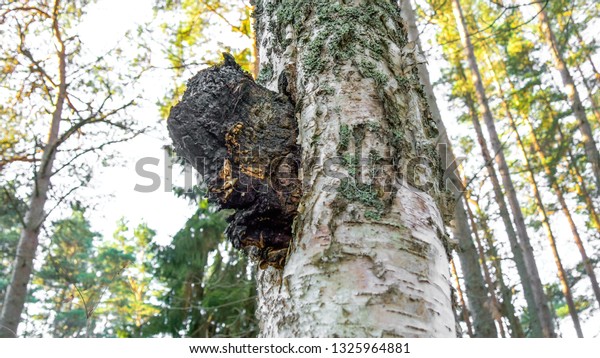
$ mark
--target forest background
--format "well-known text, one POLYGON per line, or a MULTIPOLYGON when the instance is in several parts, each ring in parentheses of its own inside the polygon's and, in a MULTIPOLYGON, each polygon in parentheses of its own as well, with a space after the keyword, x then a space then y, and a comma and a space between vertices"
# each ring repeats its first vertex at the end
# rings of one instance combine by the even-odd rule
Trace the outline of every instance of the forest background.
MULTIPOLYGON (((262 80, 254 62, 251 3, 225 0, 182 1, 20 1, 0 1, 1 68, 0 109, 0 302, 4 302, 19 240, 29 211, 33 183, 39 182, 38 170, 46 159, 48 132, 52 133, 51 116, 58 103, 55 96, 61 91, 61 47, 69 88, 64 90, 65 123, 58 142, 34 264, 18 335, 65 337, 256 337, 254 265, 223 239, 226 213, 217 212, 207 203, 192 171, 172 154, 164 120, 185 89, 185 81, 199 70, 220 61, 222 52, 230 52, 244 68, 262 80)), ((598 266, 600 250, 599 194, 600 178, 594 156, 571 97, 576 90, 594 142, 599 143, 600 107, 597 34, 599 3, 580 1, 490 1, 464 0, 460 2, 498 134, 535 257, 554 326, 559 336, 600 336, 599 294, 592 278, 598 266), (564 67, 553 53, 549 30, 564 67), (565 84, 564 69, 568 70, 574 85, 565 84)), ((507 183, 497 192, 491 170, 498 147, 480 155, 492 138, 478 130, 482 106, 464 53, 460 25, 449 1, 428 0, 414 2, 423 54, 419 58, 429 68, 440 110, 467 188, 462 201, 465 207, 483 293, 475 290, 457 252, 451 266, 456 292, 456 312, 465 336, 531 336, 535 334, 506 225, 507 205, 501 206, 507 183), (476 302, 488 312, 488 321, 472 307, 476 302)))

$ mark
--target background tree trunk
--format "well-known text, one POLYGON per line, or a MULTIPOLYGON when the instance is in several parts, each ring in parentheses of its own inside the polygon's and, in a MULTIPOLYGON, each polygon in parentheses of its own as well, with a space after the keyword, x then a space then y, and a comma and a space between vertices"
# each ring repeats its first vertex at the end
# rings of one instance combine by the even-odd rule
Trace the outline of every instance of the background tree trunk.
MULTIPOLYGON (((591 261, 588 255, 578 229, 559 184, 555 175, 549 165, 549 161, 546 156, 542 148, 530 119, 526 117, 525 121, 529 129, 529 135, 533 144, 533 148, 542 164, 543 168, 551 187, 556 195, 560 204, 561 209, 566 217, 570 229, 573 235, 573 239, 579 251, 585 271, 588 275, 596 300, 600 303, 600 287, 591 261)), ((589 201, 590 214, 596 214, 590 199, 589 201)), ((559 138, 563 139, 565 138, 559 125, 557 128, 559 134, 559 138)), ((576 161, 571 164, 576 167, 576 161)), ((570 155, 570 148, 566 148, 570 155)), ((547 105, 550 106, 549 102, 547 105)))
MULTIPOLYGON (((420 60, 417 65, 419 75, 432 116, 436 122, 439 130, 438 149, 441 155, 442 168, 444 169, 444 183, 452 192, 456 200, 454 215, 454 224, 452 228, 454 238, 459 243, 457 252, 464 275, 469 308, 472 315, 475 328, 473 335, 477 337, 498 337, 490 309, 489 301, 494 298, 487 295, 485 284, 472 236, 462 198, 464 189, 461 181, 455 156, 444 124, 442 120, 430 79, 427 67, 424 61, 420 60)), ((424 56, 413 9, 410 0, 400 0, 401 14, 407 25, 408 40, 415 44, 419 55, 424 56)))
POLYGON ((514 261, 523 287, 524 295, 531 313, 531 324, 534 337, 541 335, 541 328, 535 299, 533 293, 532 284, 526 266, 523 251, 520 245, 510 217, 502 189, 495 169, 493 166, 493 159, 490 153, 480 124, 478 120, 474 103, 471 98, 467 96, 466 103, 471 113, 472 121, 485 164, 491 181, 494 193, 494 199, 498 205, 501 217, 509 240, 514 261))
POLYGON ((531 307, 538 311, 543 337, 555 337, 552 317, 539 275, 523 216, 514 186, 511 179, 510 174, 489 105, 468 31, 466 25, 463 13, 458 0, 452 0, 453 10, 458 29, 469 66, 476 95, 483 119, 489 134, 492 148, 495 153, 494 158, 498 166, 504 188, 512 213, 523 254, 528 275, 530 279, 535 306, 531 307))
POLYGON ((574 115, 578 122, 578 128, 581 134, 584 147, 587 158, 591 164, 596 183, 596 192, 600 191, 600 154, 597 147, 590 124, 587 118, 580 96, 570 72, 559 49, 557 40, 552 29, 546 12, 544 8, 545 4, 537 1, 534 5, 539 14, 541 29, 543 35, 553 57, 556 68, 559 72, 574 115))
POLYGON ((561 288, 569 309, 569 313, 572 319, 578 337, 582 338, 583 334, 576 306, 568 280, 568 276, 562 262, 559 254, 555 236, 551 226, 549 217, 539 189, 537 181, 524 144, 519 132, 509 104, 507 102, 505 93, 488 54, 486 52, 485 59, 490 69, 491 75, 497 87, 500 99, 510 126, 516 137, 518 146, 524 161, 527 178, 533 191, 536 206, 541 218, 542 225, 546 234, 551 250, 557 269, 557 274, 561 288))
POLYGON ((54 11, 52 15, 54 37, 56 41, 59 79, 56 101, 52 116, 48 137, 40 164, 33 183, 29 206, 24 218, 24 224, 19 241, 10 284, 7 289, 0 317, 0 337, 16 337, 21 315, 24 307, 27 294, 27 290, 33 269, 33 264, 39 241, 39 234, 45 218, 44 207, 46 203, 52 169, 58 143, 60 123, 62 119, 63 106, 66 99, 67 84, 66 79, 66 58, 65 45, 62 39, 58 24, 59 8, 60 1, 56 0, 54 4, 54 11))
POLYGON ((413 53, 410 49, 397 7, 391 2, 364 0, 346 4, 283 0, 256 0, 257 33, 262 77, 267 86, 274 90, 285 79, 283 89, 295 101, 302 149, 301 179, 305 189, 294 227, 295 238, 284 271, 269 268, 258 272, 259 317, 261 322, 261 335, 273 337, 451 337, 455 336, 455 324, 450 295, 450 279, 443 221, 440 209, 443 199, 441 184, 442 173, 435 144, 437 129, 420 86, 413 53))
POLYGON ((458 275, 458 274, 454 260, 450 261, 452 275, 455 281, 456 290, 460 304, 462 317, 467 327, 467 333, 469 337, 474 337, 474 334, 470 317, 469 310, 465 301, 464 298, 463 292, 458 275))
MULTIPOLYGON (((496 247, 492 231, 489 227, 487 217, 482 212, 477 201, 471 198, 469 191, 465 192, 465 206, 470 219, 470 222, 473 232, 476 233, 478 226, 475 220, 476 216, 470 207, 472 202, 478 214, 477 216, 483 233, 484 238, 488 248, 487 255, 490 259, 496 279, 496 284, 499 288, 502 301, 500 304, 500 312, 508 319, 511 331, 510 334, 511 337, 520 338, 525 336, 519 318, 516 316, 512 298, 513 298, 512 290, 506 285, 501 264, 501 258, 496 247)), ((483 247, 483 243, 480 242, 479 235, 475 234, 478 249, 480 252, 480 261, 485 262, 486 256, 483 247)), ((491 278, 486 280, 491 282, 491 278)))

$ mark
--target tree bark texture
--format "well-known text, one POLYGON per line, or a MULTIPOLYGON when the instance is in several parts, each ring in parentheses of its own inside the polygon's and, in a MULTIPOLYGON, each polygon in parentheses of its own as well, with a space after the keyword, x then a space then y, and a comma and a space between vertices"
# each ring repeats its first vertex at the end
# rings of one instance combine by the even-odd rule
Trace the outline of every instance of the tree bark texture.
POLYGON ((444 229, 444 219, 451 216, 450 196, 443 190, 441 163, 436 149, 437 125, 429 111, 425 95, 420 85, 413 48, 409 45, 397 5, 391 2, 368 0, 341 3, 311 0, 292 1, 256 0, 256 23, 261 69, 259 78, 268 88, 289 94, 294 104, 299 136, 298 141, 302 149, 299 174, 304 190, 293 226, 293 241, 283 270, 272 267, 258 271, 259 318, 262 337, 455 337, 455 324, 450 293, 447 240, 444 229))

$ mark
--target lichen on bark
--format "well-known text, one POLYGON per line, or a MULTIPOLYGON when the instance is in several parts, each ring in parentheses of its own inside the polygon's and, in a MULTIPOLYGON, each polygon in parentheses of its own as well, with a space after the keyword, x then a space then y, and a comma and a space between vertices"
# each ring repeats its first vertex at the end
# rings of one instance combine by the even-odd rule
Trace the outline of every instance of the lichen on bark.
POLYGON ((226 234, 236 248, 243 249, 259 261, 261 267, 283 267, 292 235, 291 225, 296 213, 302 190, 298 181, 299 148, 296 143, 298 132, 293 105, 287 96, 269 90, 255 83, 251 76, 243 71, 231 56, 224 54, 224 63, 203 70, 189 80, 182 100, 171 110, 168 121, 168 128, 176 151, 198 170, 207 185, 209 200, 224 209, 235 209, 234 214, 229 217, 229 225, 226 234))
MULTIPOLYGON (((271 52, 281 52, 294 58, 296 64, 302 66, 306 81, 317 83, 324 93, 327 87, 331 92, 336 84, 327 82, 329 72, 339 79, 345 71, 340 63, 355 68, 361 77, 373 80, 378 98, 384 110, 384 127, 369 129, 370 136, 384 136, 388 130, 393 134, 391 138, 380 138, 391 143, 392 151, 380 164, 393 166, 397 176, 410 186, 428 193, 436 200, 444 221, 448 224, 452 218, 455 201, 443 183, 443 171, 437 147, 439 133, 435 121, 431 115, 422 86, 419 80, 414 45, 408 42, 407 32, 401 18, 398 6, 389 1, 357 1, 350 4, 319 0, 295 0, 267 1, 256 0, 255 5, 256 29, 263 28, 271 33, 270 42, 268 47, 261 31, 257 31, 258 46, 268 48, 266 56, 261 56, 264 67, 271 71, 275 62, 271 52), (295 41, 296 46, 290 51, 290 38, 295 41), (419 121, 412 121, 412 117, 417 112, 419 121)), ((349 135, 357 130, 352 122, 340 125, 340 156, 348 147, 349 135)), ((374 188, 379 191, 389 188, 374 188)), ((304 148, 307 154, 311 148, 304 148)))
MULTIPOLYGON (((302 152, 300 177, 305 188, 294 224, 294 241, 284 270, 259 270, 257 280, 261 337, 412 337, 453 336, 455 327, 451 304, 446 239, 440 208, 443 200, 442 173, 435 147, 437 132, 416 76, 415 59, 394 2, 367 0, 334 2, 323 0, 257 0, 255 4, 256 28, 261 66, 272 66, 275 75, 288 67, 295 67, 293 86, 302 152)), ((274 76, 265 86, 275 90, 278 84, 274 76)))

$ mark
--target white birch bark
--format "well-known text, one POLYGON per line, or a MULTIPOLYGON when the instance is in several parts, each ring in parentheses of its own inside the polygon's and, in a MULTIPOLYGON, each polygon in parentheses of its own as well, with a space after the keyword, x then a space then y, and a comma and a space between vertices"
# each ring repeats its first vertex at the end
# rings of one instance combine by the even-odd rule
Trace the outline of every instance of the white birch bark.
POLYGON ((295 239, 285 268, 281 271, 270 268, 258 272, 259 317, 262 337, 455 337, 455 324, 450 295, 450 282, 444 224, 439 208, 445 197, 441 189, 441 169, 435 147, 437 131, 418 81, 413 50, 406 38, 397 7, 391 2, 366 0, 343 3, 262 0, 256 2, 257 29, 262 81, 272 89, 276 89, 280 72, 287 73, 288 89, 296 103, 302 150, 301 177, 304 184, 304 194, 294 228, 295 239), (375 165, 354 166, 338 158, 353 155, 375 165), (396 171, 402 172, 404 181, 390 181, 396 171), (354 175, 363 181, 358 188, 348 179, 354 175), (430 183, 430 187, 416 188, 422 183, 430 183))

